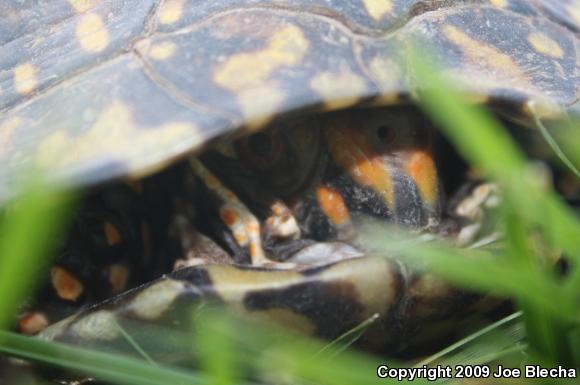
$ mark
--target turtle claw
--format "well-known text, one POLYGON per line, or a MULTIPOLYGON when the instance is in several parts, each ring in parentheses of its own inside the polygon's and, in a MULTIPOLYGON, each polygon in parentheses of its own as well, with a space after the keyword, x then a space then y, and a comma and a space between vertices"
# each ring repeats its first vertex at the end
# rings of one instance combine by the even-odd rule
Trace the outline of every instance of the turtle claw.
POLYGON ((210 192, 219 202, 219 216, 221 221, 229 230, 238 246, 245 251, 250 257, 252 265, 260 266, 269 263, 274 262, 267 257, 262 246, 260 230, 261 226, 259 221, 243 202, 229 189, 208 169, 196 158, 190 159, 190 165, 195 175, 199 177, 210 192))

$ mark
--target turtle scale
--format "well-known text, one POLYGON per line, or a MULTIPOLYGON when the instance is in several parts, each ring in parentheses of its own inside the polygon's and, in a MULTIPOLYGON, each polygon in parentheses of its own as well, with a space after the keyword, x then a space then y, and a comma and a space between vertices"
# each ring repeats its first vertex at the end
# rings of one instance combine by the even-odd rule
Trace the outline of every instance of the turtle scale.
POLYGON ((69 79, 117 56, 130 45, 132 40, 143 34, 146 22, 153 6, 153 1, 144 2, 129 0, 130 1, 95 2, 94 6, 81 14, 65 11, 61 1, 39 4, 42 14, 33 11, 36 4, 31 4, 30 8, 19 10, 25 14, 19 17, 30 18, 35 21, 28 23, 38 28, 24 28, 19 36, 13 36, 0 47, 0 68, 12 70, 0 73, 0 86, 4 91, 0 100, 0 111, 21 103, 24 99, 69 79), (56 11, 62 11, 62 20, 53 16, 53 7, 57 7, 56 11), (22 73, 20 80, 17 75, 19 69, 22 73), (51 15, 46 20, 44 15, 51 15))
POLYGON ((238 0, 230 2, 170 0, 164 1, 72 1, 7 3, 1 23, 0 80, 0 158, 6 166, 0 175, 0 195, 4 200, 11 195, 21 170, 40 165, 50 168, 53 175, 64 176, 76 183, 94 183, 128 174, 143 175, 158 169, 174 159, 189 154, 214 137, 241 127, 259 128, 278 115, 307 108, 332 111, 370 101, 381 106, 401 103, 400 95, 413 94, 413 78, 403 60, 396 59, 401 47, 413 39, 424 41, 444 64, 443 70, 480 101, 509 106, 510 115, 529 115, 529 111, 519 111, 528 100, 534 100, 547 117, 560 108, 578 111, 578 72, 577 2, 486 0, 429 2, 414 0, 313 1, 238 0), (152 146, 160 138, 165 146, 152 146), (16 22, 23 17, 28 23, 16 22))
MULTIPOLYGON (((86 183, 107 179, 113 174, 122 175, 139 170, 160 167, 170 160, 172 155, 181 153, 199 145, 204 132, 224 124, 221 118, 209 116, 202 112, 185 107, 163 92, 158 87, 144 72, 132 54, 126 54, 106 63, 95 70, 82 74, 65 87, 57 87, 41 95, 22 111, 12 110, 3 124, 28 128, 11 137, 7 150, 14 153, 6 159, 8 167, 3 169, 1 178, 8 182, 12 179, 6 173, 10 168, 17 169, 22 156, 28 152, 34 154, 33 161, 48 164, 66 173, 71 173, 86 183), (61 101, 63 108, 46 108, 45 99, 61 101), (148 157, 142 157, 144 150, 148 157), (109 79, 105 83, 100 79, 109 79), (158 106, 154 110, 151 105, 158 106)), ((5 184, 2 189, 5 196, 12 186, 5 184)))

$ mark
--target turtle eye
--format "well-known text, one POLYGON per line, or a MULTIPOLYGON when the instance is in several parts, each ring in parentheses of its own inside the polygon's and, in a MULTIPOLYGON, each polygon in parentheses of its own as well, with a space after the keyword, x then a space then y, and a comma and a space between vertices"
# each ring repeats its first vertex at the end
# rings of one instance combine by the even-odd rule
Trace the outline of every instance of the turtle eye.
POLYGON ((281 155, 282 146, 278 137, 267 133, 256 133, 242 140, 238 147, 241 160, 247 162, 252 166, 261 169, 265 169, 273 167, 281 155))
POLYGON ((272 139, 269 135, 263 133, 259 133, 251 136, 248 140, 248 147, 254 156, 261 158, 266 158, 271 155, 273 146, 272 139))
POLYGON ((393 142, 396 136, 395 131, 392 127, 385 125, 381 125, 376 128, 376 129, 375 133, 376 137, 379 141, 383 143, 388 144, 393 142))

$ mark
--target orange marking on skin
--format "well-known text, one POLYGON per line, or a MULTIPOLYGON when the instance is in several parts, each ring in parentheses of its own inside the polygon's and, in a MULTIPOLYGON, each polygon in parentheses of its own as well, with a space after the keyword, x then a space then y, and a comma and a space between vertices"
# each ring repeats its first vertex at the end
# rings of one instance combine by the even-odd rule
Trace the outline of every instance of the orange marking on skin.
POLYGON ((44 329, 48 326, 49 322, 47 318, 43 313, 37 312, 31 312, 33 313, 28 313, 21 317, 19 321, 19 329, 21 333, 28 335, 32 335, 36 334, 44 329))
POLYGON ((109 281, 111 288, 113 294, 117 294, 125 291, 127 284, 129 276, 129 269, 124 265, 118 264, 114 264, 109 267, 109 281))
POLYGON ((228 190, 227 189, 224 193, 225 198, 229 201, 232 202, 237 201, 237 196, 232 192, 228 190))
POLYGON ((207 173, 209 174, 205 175, 205 180, 207 187, 213 190, 220 186, 220 182, 219 181, 216 177, 211 174, 207 173))
POLYGON ((115 226, 109 222, 105 222, 103 226, 103 230, 107 241, 108 246, 113 246, 117 245, 121 243, 121 236, 119 232, 115 226))
POLYGON ((243 246, 241 247, 247 246, 249 241, 247 236, 246 233, 240 230, 237 230, 233 231, 234 238, 235 238, 238 245, 243 246))
POLYGON ((51 269, 51 281, 53 286, 56 291, 58 296, 62 299, 72 301, 76 301, 84 291, 84 288, 81 282, 63 268, 56 266, 51 269))
POLYGON ((327 130, 327 135, 330 152, 334 160, 360 185, 369 187, 381 195, 388 206, 393 208, 394 198, 394 191, 390 173, 381 156, 373 149, 364 133, 357 129, 356 125, 350 122, 346 124, 337 122, 332 124, 336 128, 327 130))
POLYGON ((234 225, 239 221, 239 217, 238 213, 234 210, 225 208, 221 208, 223 209, 220 209, 220 217, 227 226, 231 228, 234 225))
POLYGON ((342 196, 337 191, 326 186, 319 186, 316 191, 317 200, 324 214, 336 225, 341 225, 350 221, 350 214, 342 196))
POLYGON ((271 207, 271 211, 274 215, 279 216, 283 215, 284 214, 288 211, 284 204, 283 205, 280 201, 276 201, 271 207))
POLYGON ((413 179, 417 186, 422 199, 424 202, 430 205, 435 205, 438 195, 437 174, 436 167, 431 154, 424 150, 418 150, 412 154, 412 155, 407 166, 407 174, 413 179))
POLYGON ((246 227, 247 227, 248 232, 253 235, 259 235, 260 229, 259 223, 256 222, 256 221, 252 221, 248 223, 246 227))
POLYGON ((249 251, 253 261, 254 259, 255 258, 261 258, 263 255, 261 248, 259 244, 255 242, 250 242, 250 249, 249 251))

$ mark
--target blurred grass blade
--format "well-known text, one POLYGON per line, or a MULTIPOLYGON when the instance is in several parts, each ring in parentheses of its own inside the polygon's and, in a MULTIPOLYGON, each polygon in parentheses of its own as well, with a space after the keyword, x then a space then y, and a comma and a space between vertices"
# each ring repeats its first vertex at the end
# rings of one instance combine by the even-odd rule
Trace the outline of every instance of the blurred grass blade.
MULTIPOLYGON (((168 384, 191 385, 214 384, 210 379, 195 372, 168 367, 154 366, 137 359, 107 352, 98 352, 53 342, 46 342, 38 339, 22 336, 11 332, 0 331, 0 338, 4 342, 0 347, 0 352, 70 370, 117 384, 142 385, 164 385, 168 384)), ((241 385, 248 384, 241 382, 237 383, 241 385)))
MULTIPOLYGON (((429 65, 417 55, 417 48, 410 48, 408 65, 412 67, 419 83, 419 97, 421 105, 456 146, 463 156, 504 187, 506 197, 525 219, 541 227, 552 244, 561 247, 569 257, 580 262, 580 222, 567 208, 565 204, 551 191, 547 191, 538 182, 538 175, 526 164, 524 156, 503 127, 485 111, 472 105, 465 103, 458 92, 440 78, 434 65, 429 65)), ((423 58, 430 50, 426 47, 420 47, 423 58)))
MULTIPOLYGON (((424 365, 429 365, 438 362, 455 351, 465 347, 467 345, 493 331, 505 325, 521 318, 523 312, 516 312, 485 327, 450 345, 438 352, 426 358, 413 366, 420 367, 424 365)), ((467 362, 462 362, 462 364, 467 364, 467 362)))
POLYGON ((419 270, 431 272, 458 286, 486 293, 525 299, 539 306, 546 306, 564 319, 571 320, 576 318, 576 305, 573 299, 568 296, 563 295, 564 291, 558 281, 540 271, 532 269, 522 269, 521 264, 513 262, 483 250, 459 249, 439 241, 419 242, 412 243, 412 236, 393 231, 390 227, 381 229, 380 225, 377 231, 368 234, 365 240, 372 247, 390 255, 394 255, 419 270))
POLYGON ((235 352, 237 349, 234 345, 233 341, 230 337, 234 328, 233 321, 221 311, 210 310, 194 315, 195 319, 196 331, 192 342, 195 349, 199 351, 199 357, 200 367, 205 373, 214 385, 232 385, 237 383, 239 375, 235 352))
POLYGON ((117 322, 115 322, 116 327, 118 328, 120 332, 123 337, 129 344, 146 362, 153 366, 158 366, 156 362, 152 358, 139 344, 125 329, 124 327, 117 322))
MULTIPOLYGON (((219 323, 209 323, 204 333, 224 333, 219 338, 225 338, 233 342, 233 354, 237 354, 237 359, 244 369, 249 368, 260 373, 260 377, 267 383, 318 384, 322 385, 327 384, 337 385, 396 384, 400 383, 395 379, 379 379, 376 375, 376 368, 379 363, 384 363, 384 358, 374 356, 351 350, 346 351, 329 359, 327 355, 318 354, 327 344, 321 341, 306 337, 270 324, 250 322, 245 317, 235 316, 229 313, 222 313, 224 317, 234 317, 228 322, 235 324, 235 328, 222 328, 219 323)), ((419 378, 414 383, 421 384, 428 383, 419 378)))
MULTIPOLYGON (((505 273, 496 269, 485 260, 480 260, 471 266, 464 265, 467 273, 481 285, 480 289, 487 285, 479 273, 486 271, 489 275, 488 282, 495 281, 497 286, 516 298, 522 309, 530 343, 542 357, 552 362, 571 363, 571 354, 565 338, 567 330, 563 325, 577 317, 576 297, 567 294, 553 278, 550 271, 542 272, 541 267, 548 264, 537 262, 549 259, 541 254, 538 259, 530 244, 531 228, 539 227, 551 246, 563 249, 570 258, 580 263, 580 223, 561 200, 548 188, 542 185, 540 175, 527 165, 524 157, 507 132, 498 122, 481 109, 464 103, 458 92, 440 78, 435 65, 428 66, 418 57, 416 46, 409 51, 410 64, 419 81, 419 98, 422 105, 464 156, 502 186, 504 191, 503 216, 506 223, 506 248, 505 258, 509 261, 506 265, 500 261, 494 262, 506 269, 505 273), (563 301, 566 310, 550 303, 556 298, 563 301), (529 295, 526 291, 539 291, 534 295, 529 295), (516 285, 521 285, 526 290, 518 290, 516 285), (470 271, 478 268, 479 272, 470 271), (510 278, 515 285, 509 283, 510 278)), ((438 254, 438 266, 431 265, 438 273, 448 276, 461 261, 438 254)), ((563 161, 573 168, 572 164, 555 143, 536 116, 536 122, 550 144, 563 161)), ((573 276, 578 274, 579 266, 575 266, 573 276)), ((422 54, 430 50, 422 47, 422 54)))
POLYGON ((158 367, 136 359, 110 353, 105 353, 78 348, 53 342, 49 343, 44 341, 0 330, 0 339, 4 342, 0 347, 0 352, 70 370, 95 377, 118 384, 143 385, 159 385, 174 384, 195 385, 208 383, 204 378, 191 373, 168 368, 158 367))
POLYGON ((41 275, 50 262, 47 258, 55 246, 55 241, 65 226, 71 210, 74 196, 71 192, 60 191, 38 183, 27 185, 26 191, 14 202, 10 204, 3 217, 0 232, 0 294, 0 329, 6 328, 14 318, 18 306, 33 288, 41 275))
POLYGON ((576 177, 580 178, 580 172, 574 165, 556 141, 542 122, 535 108, 533 103, 530 103, 529 108, 533 115, 535 123, 537 127, 546 141, 554 152, 566 167, 576 175, 576 177))
POLYGON ((375 314, 360 324, 348 331, 331 342, 323 347, 318 353, 327 357, 331 358, 341 353, 347 349, 357 341, 368 329, 373 323, 379 319, 380 315, 379 314, 375 314))
MULTIPOLYGON (((557 312, 541 304, 533 303, 521 297, 518 301, 519 306, 523 311, 523 319, 526 326, 529 344, 543 359, 548 360, 553 364, 560 363, 570 365, 572 361, 571 350, 565 337, 568 331, 563 322, 558 322, 557 312)), ((506 254, 515 262, 521 264, 521 268, 532 271, 538 267, 533 263, 542 257, 532 247, 530 233, 521 217, 508 204, 502 205, 506 226, 506 237, 511 240, 507 244, 506 254)))
POLYGON ((565 149, 569 155, 574 161, 576 165, 580 165, 580 111, 579 113, 571 117, 570 121, 565 124, 559 125, 559 133, 558 137, 559 141, 565 149))

